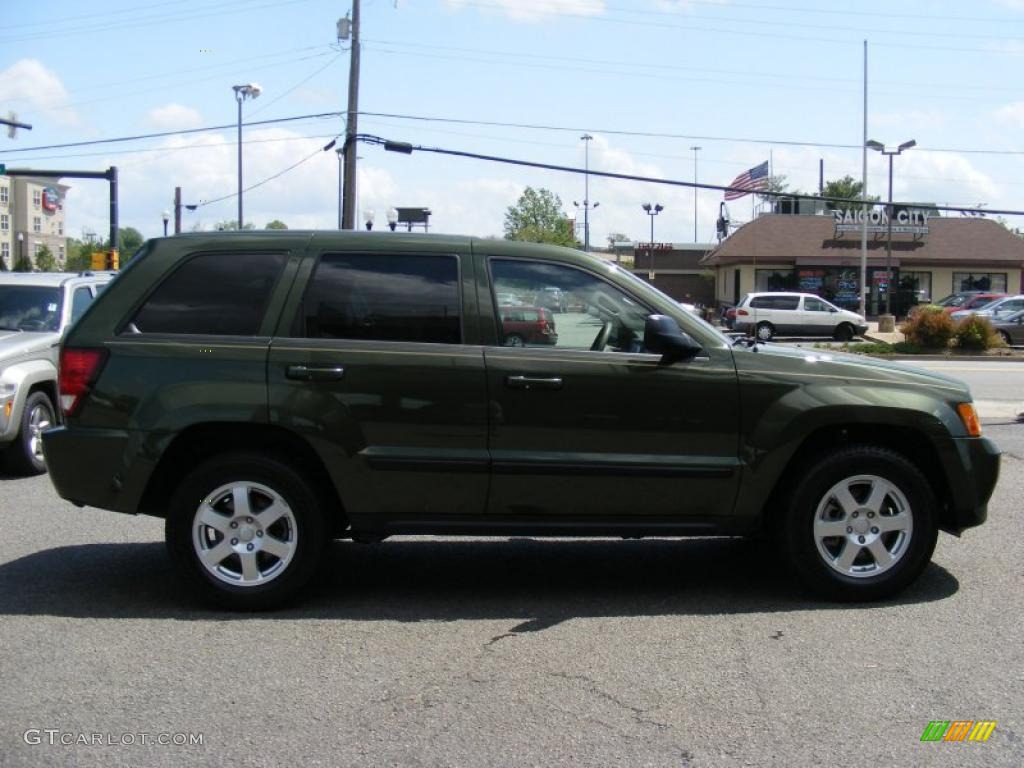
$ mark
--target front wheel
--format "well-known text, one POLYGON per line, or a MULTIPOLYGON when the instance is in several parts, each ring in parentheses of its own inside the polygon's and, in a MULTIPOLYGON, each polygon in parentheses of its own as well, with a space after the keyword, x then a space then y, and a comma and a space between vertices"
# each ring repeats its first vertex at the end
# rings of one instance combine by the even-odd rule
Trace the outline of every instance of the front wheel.
POLYGON ((843 323, 836 327, 834 331, 833 337, 836 341, 847 342, 851 340, 854 336, 854 330, 849 324, 843 323))
POLYGON ((998 333, 1004 344, 1008 347, 1012 346, 1010 335, 1005 331, 999 329, 998 333))
POLYGON ((903 456, 888 449, 857 444, 828 453, 807 470, 792 494, 783 525, 783 545, 793 568, 809 588, 830 599, 860 601, 882 599, 896 594, 918 577, 930 561, 937 539, 936 501, 929 484, 918 468, 903 456))
POLYGON ((761 341, 769 341, 774 337, 775 333, 774 327, 769 322, 762 322, 757 325, 755 333, 757 338, 761 341))
POLYGON ((238 610, 263 610, 276 607, 293 597, 313 575, 326 542, 322 509, 318 498, 301 474, 277 459, 253 454, 232 454, 211 458, 187 475, 172 497, 165 525, 166 542, 170 555, 188 584, 203 598, 222 607, 238 610))

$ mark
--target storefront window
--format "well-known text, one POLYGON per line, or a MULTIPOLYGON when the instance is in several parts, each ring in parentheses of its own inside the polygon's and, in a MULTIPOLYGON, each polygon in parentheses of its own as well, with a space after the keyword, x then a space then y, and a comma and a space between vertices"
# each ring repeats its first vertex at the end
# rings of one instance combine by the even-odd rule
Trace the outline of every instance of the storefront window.
POLYGON ((797 277, 793 269, 785 270, 757 269, 755 273, 755 292, 776 291, 792 291, 798 289, 797 277))
POLYGON ((1007 278, 1006 273, 977 273, 953 272, 952 293, 975 290, 979 291, 1006 292, 1007 278))

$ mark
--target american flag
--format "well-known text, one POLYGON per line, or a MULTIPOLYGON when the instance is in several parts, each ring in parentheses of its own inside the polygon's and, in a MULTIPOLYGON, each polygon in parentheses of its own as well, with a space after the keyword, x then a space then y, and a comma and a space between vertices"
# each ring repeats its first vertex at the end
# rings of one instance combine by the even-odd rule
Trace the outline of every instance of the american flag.
POLYGON ((763 163, 740 174, 731 182, 729 186, 737 189, 726 191, 724 197, 726 201, 737 199, 755 190, 763 190, 767 188, 769 179, 768 172, 768 161, 763 163))

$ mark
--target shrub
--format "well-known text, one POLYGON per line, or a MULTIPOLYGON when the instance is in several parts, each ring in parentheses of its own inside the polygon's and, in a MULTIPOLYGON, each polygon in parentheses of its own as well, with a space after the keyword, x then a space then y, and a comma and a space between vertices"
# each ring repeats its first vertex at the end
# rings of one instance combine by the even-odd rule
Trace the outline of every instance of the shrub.
POLYGON ((1003 346, 1002 340, 992 326, 988 318, 975 316, 970 316, 959 323, 955 330, 956 346, 961 349, 980 350, 987 350, 993 347, 1003 346))
POLYGON ((903 323, 900 327, 907 341, 916 346, 932 349, 938 349, 947 348, 956 331, 956 327, 953 321, 943 308, 935 305, 919 306, 917 311, 903 323))

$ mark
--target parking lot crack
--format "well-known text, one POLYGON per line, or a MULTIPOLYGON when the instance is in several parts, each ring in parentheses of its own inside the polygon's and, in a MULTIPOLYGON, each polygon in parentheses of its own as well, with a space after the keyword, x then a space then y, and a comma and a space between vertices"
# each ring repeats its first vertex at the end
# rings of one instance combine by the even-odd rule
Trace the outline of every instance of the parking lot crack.
POLYGON ((648 713, 655 708, 634 706, 623 701, 614 695, 600 688, 596 680, 584 675, 562 673, 556 672, 551 676, 574 682, 581 683, 588 692, 628 712, 636 723, 655 727, 660 730, 664 730, 670 727, 667 723, 661 722, 648 717, 648 713))

